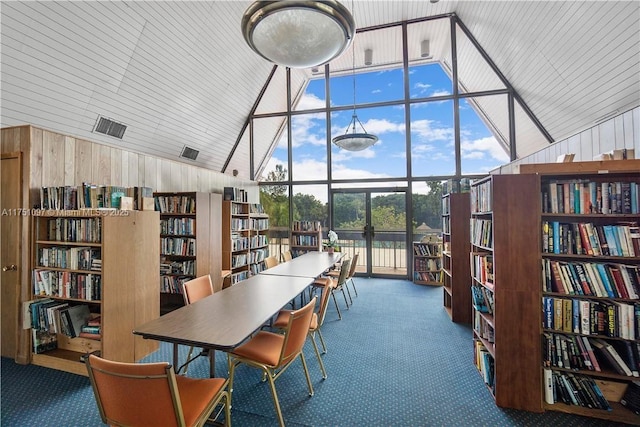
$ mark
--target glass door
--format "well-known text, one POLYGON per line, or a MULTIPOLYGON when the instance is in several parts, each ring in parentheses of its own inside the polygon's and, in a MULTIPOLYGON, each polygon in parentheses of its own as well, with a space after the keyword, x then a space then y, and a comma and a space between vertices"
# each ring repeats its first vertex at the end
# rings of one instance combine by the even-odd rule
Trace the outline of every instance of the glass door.
POLYGON ((332 191, 332 209, 333 229, 338 235, 341 248, 352 258, 355 253, 359 253, 359 257, 356 272, 371 277, 408 277, 407 260, 407 221, 406 192, 403 188, 399 190, 375 189, 341 189, 332 191))

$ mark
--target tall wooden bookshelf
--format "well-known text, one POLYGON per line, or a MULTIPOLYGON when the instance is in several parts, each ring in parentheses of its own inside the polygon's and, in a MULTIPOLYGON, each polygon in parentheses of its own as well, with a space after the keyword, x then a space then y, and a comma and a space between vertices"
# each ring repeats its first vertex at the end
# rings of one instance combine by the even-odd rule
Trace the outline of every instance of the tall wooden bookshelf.
POLYGON ((471 324, 471 296, 470 291, 471 279, 469 258, 470 248, 469 222, 470 218, 470 197, 468 192, 464 193, 453 193, 445 194, 442 199, 442 242, 443 246, 442 257, 443 281, 443 306, 453 322, 471 324))
POLYGON ((293 221, 291 228, 290 239, 290 248, 293 257, 296 257, 310 251, 322 252, 322 226, 320 221, 293 221))
POLYGON ((100 339, 72 338, 61 333, 56 334, 57 348, 40 353, 32 352, 30 363, 87 376, 86 368, 80 357, 88 353, 99 351, 102 356, 111 360, 130 362, 139 360, 158 348, 157 342, 143 339, 131 333, 135 326, 158 317, 159 313, 158 286, 159 274, 159 214, 153 211, 125 211, 88 209, 73 211, 40 211, 33 218, 33 255, 32 284, 33 300, 49 299, 70 305, 87 305, 94 316, 100 316, 100 339), (85 250, 91 254, 89 264, 72 262, 72 252, 85 250))
POLYGON ((442 286, 442 244, 438 241, 432 242, 413 242, 413 282, 421 285, 442 286))
POLYGON ((472 184, 470 196, 471 214, 471 266, 473 298, 473 317, 475 362, 496 403, 500 407, 542 412, 542 402, 540 392, 542 383, 540 343, 541 319, 539 284, 540 279, 539 238, 539 213, 536 207, 540 197, 536 187, 537 177, 533 175, 493 175, 472 184))
POLYGON ((242 280, 247 279, 250 275, 250 270, 249 266, 250 260, 251 226, 249 207, 249 203, 241 201, 229 200, 224 200, 222 207, 222 270, 230 270, 229 279, 229 284, 232 285, 242 280))
POLYGON ((257 274, 266 268, 264 261, 269 255, 269 242, 268 238, 269 226, 269 217, 264 211, 262 205, 258 204, 249 204, 250 228, 250 249, 249 268, 252 275, 257 274))
POLYGON ((539 173, 538 199, 542 201, 537 210, 542 227, 539 232, 543 273, 539 283, 542 291, 540 303, 543 314, 542 350, 544 388, 542 394, 545 409, 605 419, 614 422, 640 425, 640 417, 621 404, 622 397, 638 378, 629 374, 640 369, 640 338, 638 310, 640 290, 640 219, 638 193, 640 185, 640 160, 626 160, 536 165, 521 165, 521 173, 539 173), (595 343, 611 345, 630 370, 615 369, 595 343), (556 343, 567 348, 568 360, 559 357, 556 343), (598 390, 607 402, 589 399, 598 390), (565 391, 574 390, 579 397, 575 403, 565 391))
POLYGON ((202 275, 210 274, 216 291, 222 288, 220 247, 221 239, 219 230, 221 222, 220 211, 222 195, 214 193, 194 192, 158 192, 153 194, 156 210, 160 212, 160 246, 161 250, 160 267, 160 306, 162 315, 184 305, 182 290, 182 283, 202 275))

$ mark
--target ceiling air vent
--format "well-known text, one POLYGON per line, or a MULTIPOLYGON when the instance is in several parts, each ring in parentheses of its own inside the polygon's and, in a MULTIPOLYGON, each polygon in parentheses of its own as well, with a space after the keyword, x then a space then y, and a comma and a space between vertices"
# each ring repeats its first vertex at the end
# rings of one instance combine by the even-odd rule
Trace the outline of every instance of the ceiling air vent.
POLYGON ((180 155, 180 157, 181 157, 192 160, 196 160, 197 157, 199 153, 199 151, 189 147, 185 146, 184 147, 180 155))
POLYGON ((94 129, 94 133, 99 133, 122 139, 127 126, 123 124, 114 121, 101 116, 99 116, 96 125, 94 129))

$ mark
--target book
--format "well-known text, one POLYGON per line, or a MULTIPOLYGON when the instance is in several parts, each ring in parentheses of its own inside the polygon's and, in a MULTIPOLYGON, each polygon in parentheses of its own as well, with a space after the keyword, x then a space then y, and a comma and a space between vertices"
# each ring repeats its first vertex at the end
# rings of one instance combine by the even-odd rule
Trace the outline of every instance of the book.
POLYGON ((620 401, 621 404, 638 415, 640 415, 640 381, 633 381, 628 385, 626 390, 620 401))
POLYGON ((90 313, 88 305, 82 304, 69 307, 61 312, 61 316, 65 316, 64 317, 68 326, 68 336, 73 337, 78 336, 81 331, 82 326, 86 325, 86 324, 90 317, 90 313))
POLYGON ((591 342, 594 347, 599 350, 600 353, 603 357, 614 370, 619 374, 629 376, 633 376, 632 372, 630 369, 613 346, 605 340, 597 338, 591 338, 591 342))

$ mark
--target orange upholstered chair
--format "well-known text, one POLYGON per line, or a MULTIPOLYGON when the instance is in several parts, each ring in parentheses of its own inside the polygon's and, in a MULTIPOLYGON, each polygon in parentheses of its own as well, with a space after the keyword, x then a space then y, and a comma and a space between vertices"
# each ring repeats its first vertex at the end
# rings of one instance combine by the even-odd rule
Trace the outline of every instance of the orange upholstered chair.
POLYGON ((220 378, 196 379, 176 375, 171 365, 165 362, 151 363, 125 363, 106 360, 94 355, 89 355, 85 360, 97 404, 103 422, 110 425, 121 426, 203 426, 218 405, 223 406, 216 415, 224 409, 226 426, 231 426, 230 405, 230 396, 226 389, 228 379, 220 378))
MULTIPOLYGON (((351 282, 356 297, 358 296, 357 291, 355 285, 354 279, 353 279, 357 265, 359 255, 357 252, 353 257, 351 261, 351 265, 348 273, 346 278, 345 285, 344 285, 347 290, 351 303, 353 303, 347 282, 351 282)), ((340 271, 342 267, 340 269, 332 270, 326 274, 330 277, 335 278, 339 277, 340 271)))
MULTIPOLYGON (((326 379, 327 375, 315 338, 316 333, 317 333, 322 345, 323 350, 322 354, 327 352, 326 345, 320 329, 324 321, 329 300, 332 290, 332 286, 323 286, 318 311, 313 313, 309 329, 309 333, 324 379, 326 379)), ((288 322, 291 310, 281 310, 278 315, 271 326, 278 329, 283 329, 287 327, 288 322)))
POLYGON ((264 263, 265 261, 265 268, 268 269, 273 267, 279 264, 278 259, 274 256, 270 256, 266 258, 265 257, 264 263))
MULTIPOLYGON (((183 296, 185 305, 188 305, 213 294, 214 290, 211 278, 209 274, 207 274, 185 282, 182 284, 183 296)), ((182 366, 178 368, 177 372, 179 373, 184 366, 184 370, 183 374, 186 375, 188 368, 188 364, 196 358, 191 359, 194 347, 192 346, 189 350, 186 361, 182 366)), ((206 354, 206 352, 201 352, 198 356, 206 354)))
POLYGON ((312 288, 321 288, 327 286, 331 287, 331 295, 338 313, 339 319, 341 319, 341 314, 335 295, 336 291, 340 290, 343 294, 347 308, 349 308, 349 304, 344 289, 347 275, 350 270, 351 260, 347 259, 342 262, 340 273, 337 278, 325 277, 318 277, 312 284, 312 288))
POLYGON ((282 255, 283 261, 285 262, 290 261, 294 258, 293 257, 291 250, 286 250, 282 255))
POLYGON ((261 369, 269 382, 275 408, 280 425, 285 426, 275 386, 275 382, 299 356, 300 357, 307 382, 310 396, 313 396, 313 388, 304 355, 302 350, 309 330, 316 301, 315 296, 308 304, 301 308, 288 313, 287 325, 282 334, 262 330, 258 332, 246 342, 233 350, 229 355, 230 377, 229 388, 233 394, 233 384, 236 367, 241 364, 261 369))

